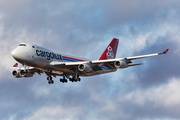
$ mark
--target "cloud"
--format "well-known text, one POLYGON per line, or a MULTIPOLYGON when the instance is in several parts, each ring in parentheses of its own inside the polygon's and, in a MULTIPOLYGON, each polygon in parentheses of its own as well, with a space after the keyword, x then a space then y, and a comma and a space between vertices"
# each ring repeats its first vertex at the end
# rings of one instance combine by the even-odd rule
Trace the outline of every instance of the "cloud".
MULTIPOLYGON (((139 89, 131 93, 127 94, 124 98, 126 100, 127 100, 135 104, 138 104, 140 106, 144 106, 145 104, 145 102, 150 102, 154 103, 153 107, 156 108, 161 106, 166 107, 175 107, 180 105, 179 101, 180 97, 178 94, 179 88, 178 89, 179 83, 180 85, 179 79, 174 78, 167 84, 165 84, 157 87, 153 87, 146 90, 147 91, 139 90, 139 89), (168 98, 166 97, 169 96, 168 98)), ((122 99, 123 99, 123 98, 119 98, 122 99)))
POLYGON ((76 117, 80 115, 81 117, 83 114, 78 107, 68 107, 70 108, 59 106, 61 105, 57 105, 57 106, 48 107, 44 107, 38 110, 32 117, 25 119, 26 120, 37 120, 35 119, 43 120, 56 119, 60 119, 65 120, 63 119, 67 120, 76 119, 78 118, 76 117), (70 114, 72 115, 69 115, 70 114))
MULTIPOLYGON (((173 109, 178 111, 179 109, 180 104, 179 101, 180 97, 178 93, 179 91, 179 83, 180 85, 179 79, 175 78, 171 78, 168 83, 159 86, 155 86, 151 88, 145 90, 141 89, 136 89, 136 90, 129 93, 124 96, 119 97, 119 100, 123 102, 131 104, 133 106, 139 106, 139 108, 143 110, 146 109, 146 110, 151 117, 152 119, 160 117, 156 114, 152 113, 152 111, 162 111, 165 113, 167 113, 167 115, 163 114, 162 115, 161 117, 166 116, 171 116, 173 120, 179 118, 179 116, 178 112, 172 112, 173 109)), ((140 118, 143 117, 145 112, 143 112, 141 116, 140 114, 140 118)), ((134 115, 137 114, 136 112, 134 113, 134 115)), ((135 109, 133 110, 135 111, 135 109)), ((160 113, 159 115, 161 115, 160 113)))

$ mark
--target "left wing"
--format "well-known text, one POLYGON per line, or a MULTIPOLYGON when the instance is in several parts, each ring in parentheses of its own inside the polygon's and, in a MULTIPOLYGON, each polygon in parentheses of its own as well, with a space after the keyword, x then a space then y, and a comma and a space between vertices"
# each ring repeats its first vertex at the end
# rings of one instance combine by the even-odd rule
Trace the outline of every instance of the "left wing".
POLYGON ((59 66, 67 68, 77 68, 81 71, 85 71, 89 69, 92 69, 93 66, 102 65, 103 65, 109 68, 126 68, 130 66, 142 65, 142 63, 136 64, 130 64, 132 63, 131 60, 139 59, 149 57, 165 54, 167 53, 169 49, 166 49, 164 52, 160 53, 151 54, 138 56, 123 58, 112 59, 104 60, 87 61, 81 62, 53 62, 49 63, 50 65, 59 66))
POLYGON ((27 77, 31 77, 36 73, 38 73, 40 76, 42 72, 43 74, 43 71, 35 68, 33 67, 29 67, 27 66, 26 68, 22 67, 18 67, 18 63, 16 63, 12 68, 14 69, 12 73, 12 75, 16 78, 27 77))

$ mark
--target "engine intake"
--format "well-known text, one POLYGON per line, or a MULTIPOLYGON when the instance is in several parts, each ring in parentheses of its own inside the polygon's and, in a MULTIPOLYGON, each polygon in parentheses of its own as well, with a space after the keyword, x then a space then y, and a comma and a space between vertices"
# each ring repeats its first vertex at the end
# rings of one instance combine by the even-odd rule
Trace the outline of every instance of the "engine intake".
POLYGON ((80 64, 78 67, 78 70, 82 72, 92 72, 93 70, 89 64, 85 63, 84 64, 80 64))
POLYGON ((20 71, 14 70, 12 73, 12 75, 16 78, 21 78, 22 77, 19 72, 20 71))
POLYGON ((33 73, 32 73, 27 70, 25 71, 26 70, 21 70, 20 72, 20 76, 23 77, 33 77, 33 73))
POLYGON ((116 61, 115 63, 114 61, 114 66, 117 68, 127 68, 128 66, 127 62, 125 61, 116 61))

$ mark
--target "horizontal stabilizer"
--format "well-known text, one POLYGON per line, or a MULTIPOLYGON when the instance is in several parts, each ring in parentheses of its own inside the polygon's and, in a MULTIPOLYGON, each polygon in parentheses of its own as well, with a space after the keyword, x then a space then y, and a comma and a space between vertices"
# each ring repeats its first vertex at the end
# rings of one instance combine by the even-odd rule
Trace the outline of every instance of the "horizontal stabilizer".
POLYGON ((18 67, 18 63, 16 63, 12 66, 14 67, 18 67))

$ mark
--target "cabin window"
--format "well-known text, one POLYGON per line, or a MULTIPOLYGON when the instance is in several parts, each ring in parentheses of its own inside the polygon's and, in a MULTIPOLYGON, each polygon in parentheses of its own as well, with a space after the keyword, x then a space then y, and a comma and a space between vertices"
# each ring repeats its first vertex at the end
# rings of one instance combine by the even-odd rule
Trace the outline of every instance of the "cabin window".
POLYGON ((19 44, 19 46, 26 46, 26 44, 19 44))

